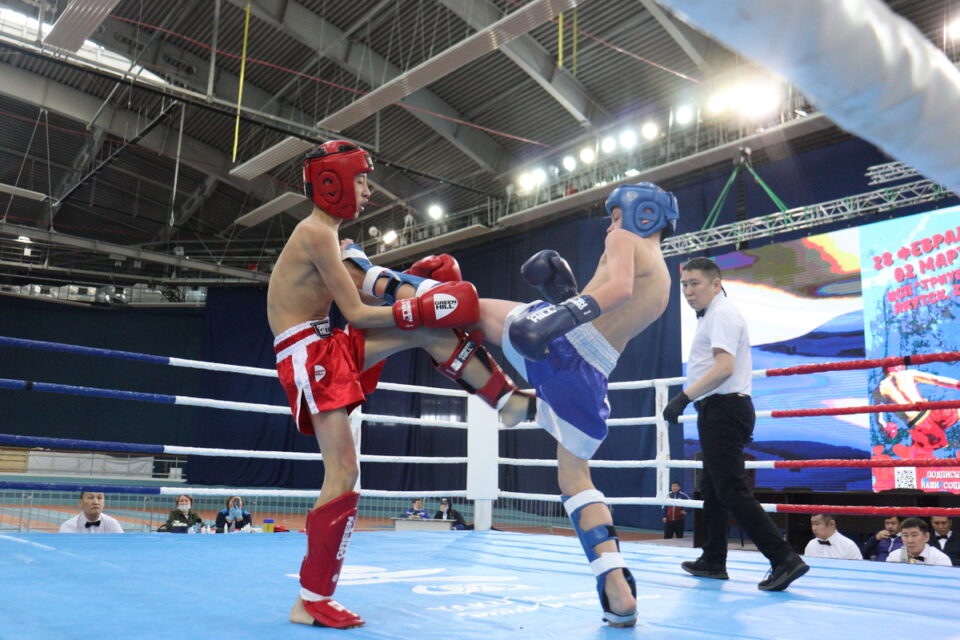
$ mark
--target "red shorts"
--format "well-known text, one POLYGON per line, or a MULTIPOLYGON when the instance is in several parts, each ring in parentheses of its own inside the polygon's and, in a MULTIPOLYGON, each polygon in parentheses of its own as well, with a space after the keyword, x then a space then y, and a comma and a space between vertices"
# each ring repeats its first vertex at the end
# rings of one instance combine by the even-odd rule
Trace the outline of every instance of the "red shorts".
POLYGON ((349 327, 347 331, 330 328, 328 319, 296 325, 277 336, 274 342, 274 349, 277 355, 277 370, 288 399, 298 430, 305 435, 315 434, 308 414, 344 408, 350 413, 376 388, 385 361, 381 361, 364 371, 365 331, 349 327), (303 401, 309 411, 304 411, 303 401))

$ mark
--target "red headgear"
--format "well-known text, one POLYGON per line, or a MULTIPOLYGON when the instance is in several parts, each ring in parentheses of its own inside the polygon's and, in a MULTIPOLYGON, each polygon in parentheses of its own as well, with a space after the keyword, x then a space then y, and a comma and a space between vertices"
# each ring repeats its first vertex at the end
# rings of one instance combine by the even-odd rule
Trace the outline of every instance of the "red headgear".
POLYGON ((303 166, 304 191, 306 196, 327 213, 339 218, 352 219, 357 215, 358 204, 356 200, 354 181, 357 174, 373 171, 373 165, 369 153, 352 143, 339 140, 324 143, 306 155, 303 166))

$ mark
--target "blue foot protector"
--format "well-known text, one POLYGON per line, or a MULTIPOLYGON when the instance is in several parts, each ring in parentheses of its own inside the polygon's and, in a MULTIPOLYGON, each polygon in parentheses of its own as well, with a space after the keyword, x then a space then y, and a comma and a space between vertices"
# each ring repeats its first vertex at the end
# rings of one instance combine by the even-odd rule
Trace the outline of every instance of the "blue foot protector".
POLYGON ((395 294, 400 285, 405 283, 413 286, 416 291, 415 295, 419 296, 439 283, 438 281, 388 269, 373 264, 359 245, 352 243, 345 246, 341 251, 341 259, 351 261, 366 273, 361 289, 365 294, 383 299, 387 304, 392 304, 396 301, 395 294), (382 296, 378 296, 374 293, 376 281, 384 277, 389 280, 382 296))
POLYGON ((569 516, 596 578, 598 594, 604 614, 603 619, 614 627, 632 627, 637 621, 637 610, 624 614, 617 614, 611 611, 607 596, 604 591, 606 575, 612 571, 621 569, 634 597, 636 596, 635 580, 626 565, 622 554, 619 550, 619 541, 613 524, 603 524, 586 531, 580 527, 581 511, 585 506, 595 503, 604 503, 604 495, 598 490, 592 489, 583 491, 573 496, 562 496, 563 505, 569 516), (617 552, 598 553, 594 547, 611 539, 616 542, 617 552))

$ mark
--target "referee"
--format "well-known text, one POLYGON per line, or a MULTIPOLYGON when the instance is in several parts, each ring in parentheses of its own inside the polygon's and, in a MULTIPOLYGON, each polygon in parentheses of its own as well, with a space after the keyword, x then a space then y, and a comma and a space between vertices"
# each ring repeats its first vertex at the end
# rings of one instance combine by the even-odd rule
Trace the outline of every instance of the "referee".
POLYGON ((706 258, 694 258, 683 264, 680 282, 683 294, 690 306, 697 312, 698 322, 687 364, 687 387, 669 401, 662 414, 667 422, 676 422, 693 397, 698 416, 697 424, 703 459, 700 489, 704 499, 704 519, 706 534, 701 557, 694 561, 682 562, 682 568, 693 576, 728 580, 726 569, 729 517, 731 513, 771 564, 770 573, 757 585, 760 590, 781 591, 810 569, 783 539, 779 531, 747 486, 743 453, 744 446, 751 441, 755 422, 755 413, 751 398, 752 362, 746 322, 736 306, 728 300, 722 286, 720 270, 714 261, 706 258))

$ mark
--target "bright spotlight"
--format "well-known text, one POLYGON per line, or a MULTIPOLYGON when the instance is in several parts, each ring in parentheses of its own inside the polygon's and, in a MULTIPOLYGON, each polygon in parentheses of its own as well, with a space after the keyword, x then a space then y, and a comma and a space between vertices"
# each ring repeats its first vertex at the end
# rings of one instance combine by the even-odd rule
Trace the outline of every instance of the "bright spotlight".
POLYGON ((388 231, 383 235, 383 240, 384 244, 389 245, 393 244, 397 240, 398 236, 397 232, 392 229, 388 231))
POLYGON ((777 110, 780 104, 780 98, 778 88, 771 84, 752 84, 739 87, 734 94, 734 103, 739 112, 746 117, 760 117, 771 113, 777 110))
POLYGON ((692 121, 694 113, 691 107, 685 105, 678 108, 675 112, 675 122, 680 125, 685 125, 692 121))
POLYGON ((374 238, 378 236, 379 235, 379 231, 377 227, 375 226, 370 226, 367 232, 369 236, 374 238))
POLYGON ((443 208, 436 204, 428 206, 427 212, 429 217, 434 220, 440 220, 444 215, 443 208))
POLYGON ((640 170, 633 168, 629 168, 624 171, 624 175, 627 177, 634 177, 640 174, 640 170))
POLYGON ((611 136, 606 136, 601 142, 601 149, 605 154, 609 154, 613 152, 616 148, 616 140, 611 136))
POLYGON ((521 192, 529 192, 536 186, 534 180, 532 173, 528 172, 523 172, 518 178, 518 187, 521 192))
POLYGON ((718 92, 710 97, 707 104, 707 109, 710 114, 716 115, 722 113, 728 106, 729 102, 729 98, 727 94, 723 92, 718 92))
POLYGON ((947 33, 948 37, 954 40, 960 39, 960 17, 952 21, 947 27, 947 33))
POLYGON ((620 133, 619 140, 621 147, 628 150, 633 148, 636 144, 637 140, 635 132, 631 129, 627 129, 620 133))
POLYGON ((19 235, 16 241, 22 243, 28 244, 32 243, 32 240, 27 236, 23 235, 19 235))
POLYGON ((596 155, 592 147, 584 147, 579 153, 579 157, 581 161, 585 164, 589 164, 594 162, 596 155))
POLYGON ((657 125, 651 121, 647 121, 641 128, 641 134, 646 140, 651 141, 657 137, 659 133, 659 129, 657 125))
POLYGON ((532 178, 534 185, 539 187, 541 185, 546 181, 546 172, 541 168, 535 168, 532 173, 532 178))
POLYGON ((575 170, 577 166, 577 163, 574 157, 570 155, 566 155, 562 160, 562 165, 566 171, 571 172, 575 170))

